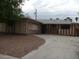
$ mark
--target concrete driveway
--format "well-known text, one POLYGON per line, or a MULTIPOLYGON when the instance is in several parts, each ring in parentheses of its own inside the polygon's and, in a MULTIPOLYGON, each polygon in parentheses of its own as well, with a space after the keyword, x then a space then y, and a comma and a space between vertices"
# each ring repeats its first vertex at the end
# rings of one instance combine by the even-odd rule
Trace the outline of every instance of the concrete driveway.
POLYGON ((46 40, 46 43, 38 49, 30 53, 22 58, 23 59, 79 59, 79 37, 73 37, 67 36, 63 36, 49 35, 35 35, 42 38, 46 40))

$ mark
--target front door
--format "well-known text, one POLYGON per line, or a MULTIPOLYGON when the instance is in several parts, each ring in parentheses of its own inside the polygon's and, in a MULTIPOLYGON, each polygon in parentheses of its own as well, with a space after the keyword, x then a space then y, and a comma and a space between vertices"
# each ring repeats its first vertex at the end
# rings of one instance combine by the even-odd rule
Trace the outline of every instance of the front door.
POLYGON ((46 34, 47 32, 47 26, 46 25, 42 25, 42 29, 40 30, 42 30, 42 34, 46 34))

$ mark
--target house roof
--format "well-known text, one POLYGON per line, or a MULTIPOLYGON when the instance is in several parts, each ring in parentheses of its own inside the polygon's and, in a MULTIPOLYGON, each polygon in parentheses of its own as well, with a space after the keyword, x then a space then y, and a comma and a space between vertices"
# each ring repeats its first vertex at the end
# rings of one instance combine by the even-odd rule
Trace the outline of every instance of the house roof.
POLYGON ((28 21, 34 23, 41 24, 41 22, 35 20, 30 18, 19 18, 18 22, 19 21, 28 21))
POLYGON ((40 24, 79 24, 79 23, 71 21, 70 19, 62 20, 59 19, 59 20, 54 19, 50 20, 44 20, 46 19, 40 20, 36 20, 29 18, 21 18, 22 22, 24 19, 24 21, 28 21, 40 24))
POLYGON ((44 24, 69 24, 74 23, 72 21, 68 20, 36 20, 44 24))

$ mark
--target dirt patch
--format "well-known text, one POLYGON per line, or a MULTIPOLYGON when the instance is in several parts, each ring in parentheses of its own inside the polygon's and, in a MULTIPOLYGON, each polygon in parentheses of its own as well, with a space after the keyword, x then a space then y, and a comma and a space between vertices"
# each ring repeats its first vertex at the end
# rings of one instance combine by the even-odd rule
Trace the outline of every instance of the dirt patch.
POLYGON ((45 43, 46 42, 42 39, 38 37, 31 35, 25 35, 27 36, 21 35, 4 35, 0 36, 0 54, 10 55, 11 56, 20 58, 18 57, 22 57, 27 54, 33 50, 37 49, 38 47, 45 43))

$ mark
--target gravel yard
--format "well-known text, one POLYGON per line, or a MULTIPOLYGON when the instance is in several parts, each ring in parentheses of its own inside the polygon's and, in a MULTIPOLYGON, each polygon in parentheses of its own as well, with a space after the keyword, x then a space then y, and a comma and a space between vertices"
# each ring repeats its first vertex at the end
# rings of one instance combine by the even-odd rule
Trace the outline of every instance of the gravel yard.
POLYGON ((20 58, 18 57, 23 57, 23 56, 28 54, 30 52, 34 50, 38 49, 38 47, 42 45, 42 43, 43 45, 45 41, 42 39, 32 35, 0 35, 0 54, 8 55, 11 56, 16 57, 20 58))

